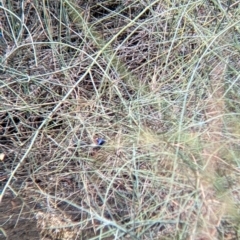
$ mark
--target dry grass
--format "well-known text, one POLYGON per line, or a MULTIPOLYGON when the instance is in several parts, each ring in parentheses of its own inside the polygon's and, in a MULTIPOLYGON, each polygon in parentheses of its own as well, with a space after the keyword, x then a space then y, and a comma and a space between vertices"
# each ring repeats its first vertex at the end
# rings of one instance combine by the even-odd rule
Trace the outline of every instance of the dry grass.
MULTIPOLYGON (((175 4, 170 1, 148 1, 144 0, 114 1, 51 0, 45 1, 4 1, 0 8, 0 26, 3 36, 1 46, 0 71, 0 121, 1 133, 0 138, 1 160, 0 164, 2 204, 5 198, 19 198, 32 217, 28 221, 35 221, 42 239, 188 239, 192 240, 235 239, 240 237, 239 212, 240 189, 238 185, 240 173, 239 148, 239 120, 240 60, 239 56, 240 22, 239 3, 230 1, 183 1, 175 4), (107 142, 100 148, 93 148, 95 139, 101 137, 107 142)), ((11 234, 6 220, 1 228, 5 235, 11 234)), ((22 209, 17 216, 16 227, 25 215, 22 209)))

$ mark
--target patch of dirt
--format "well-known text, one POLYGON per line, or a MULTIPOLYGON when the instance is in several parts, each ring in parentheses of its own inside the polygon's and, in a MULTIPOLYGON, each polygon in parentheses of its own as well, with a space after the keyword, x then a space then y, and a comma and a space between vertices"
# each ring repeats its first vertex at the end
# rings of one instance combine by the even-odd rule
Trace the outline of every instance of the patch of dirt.
POLYGON ((26 240, 40 240, 39 232, 37 228, 37 223, 33 213, 29 209, 19 198, 15 198, 11 196, 6 194, 3 199, 0 205, 0 240, 6 239, 11 240, 17 239, 26 240))

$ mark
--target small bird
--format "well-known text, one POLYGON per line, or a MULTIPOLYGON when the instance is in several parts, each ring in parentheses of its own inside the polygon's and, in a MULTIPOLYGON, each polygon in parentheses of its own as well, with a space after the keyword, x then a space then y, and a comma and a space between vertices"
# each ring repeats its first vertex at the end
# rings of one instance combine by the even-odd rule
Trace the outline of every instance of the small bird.
POLYGON ((106 141, 102 138, 96 138, 96 142, 98 146, 102 146, 105 142, 106 141))
POLYGON ((95 138, 93 139, 93 143, 91 143, 93 144, 82 141, 79 141, 77 137, 74 137, 73 143, 74 147, 78 146, 79 143, 79 146, 83 148, 90 147, 90 148, 92 147, 94 149, 99 149, 106 141, 102 138, 95 138))

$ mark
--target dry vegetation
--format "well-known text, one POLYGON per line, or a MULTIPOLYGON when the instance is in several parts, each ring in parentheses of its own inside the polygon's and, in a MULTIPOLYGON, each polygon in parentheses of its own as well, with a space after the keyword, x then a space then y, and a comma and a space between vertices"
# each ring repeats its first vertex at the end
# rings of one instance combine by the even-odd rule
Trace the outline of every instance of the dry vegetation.
POLYGON ((240 155, 239 148, 240 126, 239 121, 240 107, 240 1, 221 0, 217 1, 104 0, 37 0, 17 1, 3 0, 0 6, 0 27, 3 35, 0 41, 0 185, 1 191, 0 224, 1 236, 6 236, 10 239, 61 239, 65 240, 82 239, 187 239, 191 240, 240 239, 240 189, 238 184, 240 179, 240 155), (98 136, 107 142, 97 149, 92 146, 98 136))

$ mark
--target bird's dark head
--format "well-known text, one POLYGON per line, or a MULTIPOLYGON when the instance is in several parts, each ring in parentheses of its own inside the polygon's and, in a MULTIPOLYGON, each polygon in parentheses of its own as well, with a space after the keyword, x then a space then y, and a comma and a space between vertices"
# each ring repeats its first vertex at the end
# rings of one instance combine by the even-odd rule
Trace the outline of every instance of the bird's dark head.
POLYGON ((104 144, 105 142, 106 141, 102 138, 97 138, 96 141, 98 146, 100 146, 104 144))

